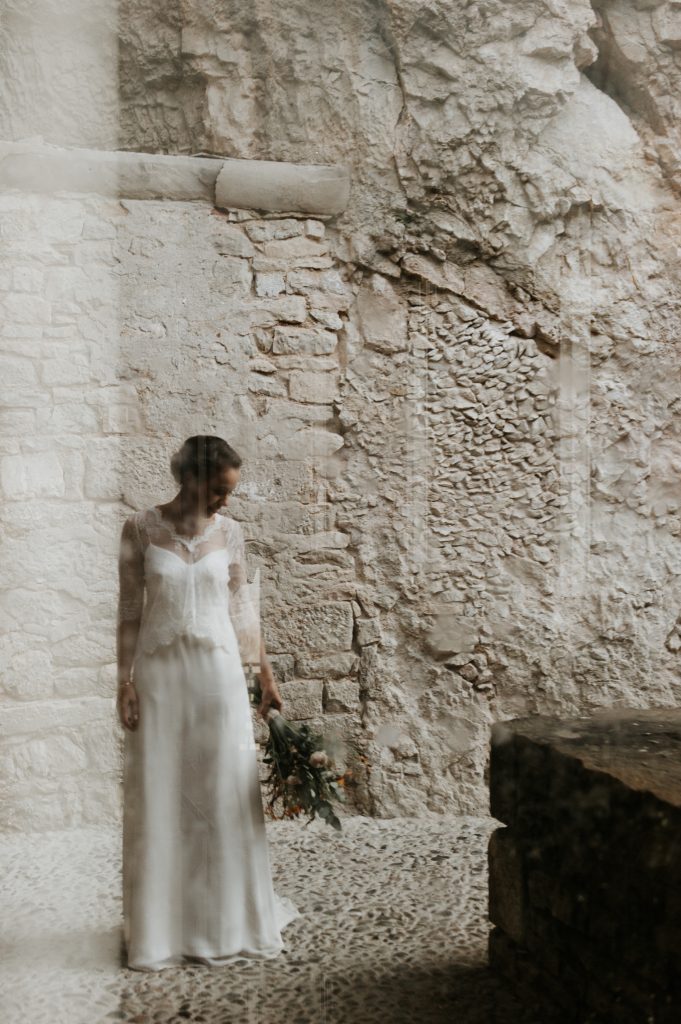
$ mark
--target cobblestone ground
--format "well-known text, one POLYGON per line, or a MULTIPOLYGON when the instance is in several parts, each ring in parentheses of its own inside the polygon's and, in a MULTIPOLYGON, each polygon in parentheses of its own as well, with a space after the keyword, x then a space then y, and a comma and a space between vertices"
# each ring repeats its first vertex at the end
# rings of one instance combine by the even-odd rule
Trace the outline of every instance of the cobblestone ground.
POLYGON ((318 822, 267 822, 270 856, 276 890, 292 898, 303 914, 284 929, 285 949, 275 960, 240 963, 217 969, 193 963, 149 974, 123 967, 120 889, 120 841, 115 831, 88 830, 0 838, 2 919, 0 942, 0 1019, 6 1024, 94 1024, 115 1019, 143 1024, 196 1021, 208 1024, 393 1024, 541 1024, 520 1008, 486 968, 487 841, 496 821, 466 817, 428 820, 345 818, 341 834, 318 822))

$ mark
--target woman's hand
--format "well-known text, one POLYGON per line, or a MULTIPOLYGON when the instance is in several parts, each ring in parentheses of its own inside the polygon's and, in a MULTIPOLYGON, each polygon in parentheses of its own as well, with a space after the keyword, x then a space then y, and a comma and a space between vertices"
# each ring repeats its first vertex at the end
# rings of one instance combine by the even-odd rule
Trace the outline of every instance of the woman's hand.
POLYGON ((129 682, 119 685, 117 703, 119 718, 123 727, 131 731, 136 731, 139 723, 139 704, 137 692, 132 682, 128 681, 129 682))
POLYGON ((259 679, 262 699, 257 711, 265 721, 270 707, 273 707, 280 711, 283 703, 283 700, 279 692, 274 676, 271 672, 266 673, 260 672, 259 679))

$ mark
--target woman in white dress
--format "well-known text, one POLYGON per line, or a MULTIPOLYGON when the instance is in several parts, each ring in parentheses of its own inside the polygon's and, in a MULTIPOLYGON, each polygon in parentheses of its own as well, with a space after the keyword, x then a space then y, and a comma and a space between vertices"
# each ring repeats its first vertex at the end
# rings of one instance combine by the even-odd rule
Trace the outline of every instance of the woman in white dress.
POLYGON ((283 705, 260 635, 258 610, 249 596, 243 529, 223 509, 240 476, 241 457, 220 436, 199 435, 189 438, 171 460, 171 470, 181 489, 170 502, 130 514, 123 524, 120 540, 117 642, 119 719, 125 730, 123 793, 123 915, 128 967, 152 972, 187 961, 219 966, 241 960, 273 958, 284 949, 281 929, 300 914, 294 904, 273 889, 250 705, 241 651, 259 647, 262 700, 257 712, 264 718, 269 708, 283 705))

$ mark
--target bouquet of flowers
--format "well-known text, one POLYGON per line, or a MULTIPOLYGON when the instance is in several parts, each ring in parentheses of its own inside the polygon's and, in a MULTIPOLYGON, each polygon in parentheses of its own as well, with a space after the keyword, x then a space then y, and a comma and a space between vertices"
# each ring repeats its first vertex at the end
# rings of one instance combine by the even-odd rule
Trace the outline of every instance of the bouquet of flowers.
MULTIPOLYGON (((334 769, 334 760, 323 748, 323 739, 304 723, 294 724, 285 719, 276 708, 270 708, 266 716, 269 727, 269 736, 265 745, 264 762, 271 766, 269 775, 265 781, 269 796, 267 812, 270 817, 290 818, 305 813, 309 823, 318 815, 337 830, 341 829, 340 820, 334 812, 331 800, 345 801, 344 786, 353 773, 349 769, 339 775, 334 769), (274 805, 280 798, 284 812, 278 817, 274 812, 274 805)), ((261 704, 262 694, 258 680, 252 674, 248 692, 251 704, 257 707, 261 704)))

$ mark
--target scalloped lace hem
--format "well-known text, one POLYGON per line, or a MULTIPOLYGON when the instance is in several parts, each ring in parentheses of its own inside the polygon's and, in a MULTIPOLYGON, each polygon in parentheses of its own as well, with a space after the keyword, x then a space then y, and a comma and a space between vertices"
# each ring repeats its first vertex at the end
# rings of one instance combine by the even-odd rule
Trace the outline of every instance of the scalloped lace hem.
POLYGON ((239 654, 238 647, 228 636, 216 636, 211 633, 204 633, 184 630, 158 636, 144 637, 141 641, 135 654, 135 658, 144 655, 151 655, 161 648, 169 646, 179 638, 195 640, 203 646, 211 648, 220 647, 231 653, 239 654))

